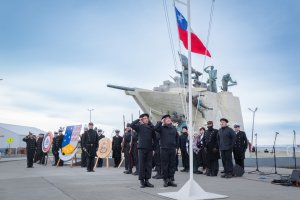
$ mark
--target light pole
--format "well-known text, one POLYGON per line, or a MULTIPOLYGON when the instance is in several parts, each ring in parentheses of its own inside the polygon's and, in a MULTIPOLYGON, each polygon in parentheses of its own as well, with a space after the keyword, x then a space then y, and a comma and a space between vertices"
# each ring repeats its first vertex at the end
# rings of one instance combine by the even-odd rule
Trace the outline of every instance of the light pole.
POLYGON ((91 121, 91 114, 93 110, 94 112, 94 109, 87 109, 90 113, 90 123, 91 121))
POLYGON ((257 107, 253 110, 249 108, 248 108, 253 114, 252 128, 251 144, 252 147, 253 145, 253 138, 254 128, 254 124, 255 114, 258 109, 257 107))

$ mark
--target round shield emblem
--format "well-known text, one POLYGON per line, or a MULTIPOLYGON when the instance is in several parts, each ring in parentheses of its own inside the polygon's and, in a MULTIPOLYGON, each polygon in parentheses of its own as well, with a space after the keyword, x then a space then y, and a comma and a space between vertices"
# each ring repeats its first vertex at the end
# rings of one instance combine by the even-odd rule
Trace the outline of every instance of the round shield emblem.
POLYGON ((42 150, 45 154, 46 153, 50 150, 52 144, 53 138, 53 136, 51 132, 48 132, 44 137, 42 144, 42 150))
POLYGON ((112 150, 112 143, 110 139, 106 138, 102 138, 99 142, 99 147, 97 152, 97 156, 100 158, 107 158, 110 154, 112 150))

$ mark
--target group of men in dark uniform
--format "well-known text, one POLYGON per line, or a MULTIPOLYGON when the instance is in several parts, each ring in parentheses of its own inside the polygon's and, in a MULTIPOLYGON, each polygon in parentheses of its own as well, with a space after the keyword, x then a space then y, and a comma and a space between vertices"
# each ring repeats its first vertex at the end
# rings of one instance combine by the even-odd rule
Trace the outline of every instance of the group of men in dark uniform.
MULTIPOLYGON (((188 128, 183 126, 180 136, 177 129, 173 124, 170 115, 164 115, 161 120, 154 126, 149 119, 149 115, 145 113, 136 120, 126 126, 124 135, 122 137, 119 130, 115 130, 116 135, 112 139, 112 147, 114 162, 114 167, 118 167, 121 163, 123 151, 125 158, 125 174, 129 174, 138 175, 141 188, 148 187, 155 187, 150 182, 153 166, 157 174, 152 178, 163 179, 163 187, 171 186, 176 187, 174 175, 178 168, 178 149, 181 153, 183 168, 182 172, 188 172, 191 166, 194 173, 199 174, 204 173, 197 169, 202 166, 206 176, 217 176, 219 171, 219 163, 218 161, 221 157, 224 170, 221 177, 226 178, 230 178, 234 175, 233 168, 232 153, 234 156, 235 164, 244 169, 245 153, 248 145, 248 141, 245 132, 241 131, 238 124, 234 124, 234 130, 228 126, 228 120, 223 117, 220 121, 220 130, 214 129, 212 120, 207 122, 207 130, 203 126, 199 130, 199 134, 193 135, 193 153, 194 167, 189 165, 189 138, 188 128), (136 166, 136 171, 131 170, 136 166)), ((98 132, 94 129, 92 121, 81 136, 82 158, 82 167, 87 167, 87 172, 93 172, 95 158, 98 147, 99 140, 105 137, 100 129, 98 132)), ((42 138, 36 140, 31 133, 22 140, 27 143, 27 167, 32 168, 35 155, 41 151, 42 138)), ((55 160, 54 165, 57 165, 59 160, 59 151, 62 147, 63 136, 62 129, 54 133, 52 150, 55 160)), ((58 164, 63 167, 63 160, 58 164)))
MULTIPOLYGON (((213 121, 207 121, 207 131, 204 127, 200 128, 200 132, 205 134, 200 134, 201 138, 197 144, 200 153, 194 154, 194 158, 196 155, 196 163, 198 163, 200 159, 202 166, 205 171, 206 176, 217 176, 219 171, 219 163, 218 161, 221 157, 224 170, 220 173, 223 173, 222 178, 231 178, 235 175, 234 170, 232 156, 233 155, 235 160, 235 164, 240 168, 244 169, 244 165, 245 153, 248 145, 248 141, 245 132, 240 131, 240 125, 236 124, 234 126, 234 130, 228 126, 228 120, 223 117, 220 121, 221 128, 218 130, 213 128, 213 121)), ((194 168, 194 173, 197 172, 199 165, 194 168)))
MULTIPOLYGON (((155 126, 150 122, 148 114, 142 114, 139 119, 133 121, 131 125, 127 125, 123 139, 123 149, 125 156, 125 173, 131 174, 132 172, 130 165, 132 161, 130 156, 133 132, 137 134, 138 162, 137 168, 141 187, 154 187, 149 181, 151 177, 152 167, 156 166, 157 174, 152 178, 162 178, 164 183, 164 187, 173 186, 177 186, 174 182, 174 175, 178 165, 176 161, 177 150, 180 149, 182 160, 183 168, 182 172, 187 172, 190 170, 189 161, 189 136, 187 127, 183 125, 180 137, 175 126, 173 126, 170 115, 166 115, 162 117, 162 121, 158 122, 155 126), (155 164, 152 163, 153 159, 155 164)), ((235 163, 244 169, 244 160, 248 142, 245 132, 240 131, 240 126, 237 124, 234 125, 234 130, 228 126, 228 120, 223 117, 220 121, 220 130, 214 129, 212 120, 207 122, 207 130, 203 126, 199 131, 199 135, 193 138, 193 148, 194 162, 193 171, 197 174, 204 173, 198 170, 201 165, 205 171, 205 175, 210 176, 217 176, 219 172, 219 160, 221 157, 224 169, 221 173, 223 178, 231 178, 233 175, 233 167, 232 154, 234 155, 235 163)))
POLYGON ((173 186, 173 187, 177 186, 174 182, 174 175, 177 167, 176 160, 176 151, 178 144, 178 136, 177 129, 173 126, 170 115, 163 116, 161 121, 154 126, 149 119, 149 115, 145 113, 139 116, 139 119, 135 120, 131 124, 127 124, 123 138, 122 147, 125 159, 125 174, 130 174, 137 175, 140 182, 140 188, 149 187, 155 187, 149 181, 151 178, 152 172, 152 168, 156 167, 157 174, 153 178, 163 179, 164 183, 164 187, 173 186), (136 172, 132 172, 133 165, 136 166, 136 172), (155 152, 153 156, 153 151, 155 152))
MULTIPOLYGON (((44 134, 39 134, 39 136, 37 139, 30 131, 29 134, 22 140, 27 143, 26 144, 27 156, 27 165, 28 169, 33 167, 33 163, 42 164, 46 164, 46 157, 48 156, 46 152, 45 154, 42 149, 44 134)), ((58 152, 60 148, 61 150, 63 138, 62 132, 64 131, 60 128, 59 132, 55 132, 52 144, 52 151, 54 158, 54 162, 53 166, 56 166, 59 160, 59 156, 58 152)), ((60 162, 59 166, 63 166, 63 161, 60 161, 60 162)))

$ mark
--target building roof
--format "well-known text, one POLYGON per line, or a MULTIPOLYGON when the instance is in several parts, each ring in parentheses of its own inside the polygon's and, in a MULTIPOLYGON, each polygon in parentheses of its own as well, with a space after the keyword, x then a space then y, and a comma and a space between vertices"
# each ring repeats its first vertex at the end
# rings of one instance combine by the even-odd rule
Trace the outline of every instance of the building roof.
POLYGON ((3 129, 5 129, 15 133, 19 135, 28 135, 29 132, 31 132, 36 135, 41 134, 39 133, 43 133, 45 134, 46 132, 40 129, 33 127, 17 125, 10 124, 0 123, 0 127, 3 129))

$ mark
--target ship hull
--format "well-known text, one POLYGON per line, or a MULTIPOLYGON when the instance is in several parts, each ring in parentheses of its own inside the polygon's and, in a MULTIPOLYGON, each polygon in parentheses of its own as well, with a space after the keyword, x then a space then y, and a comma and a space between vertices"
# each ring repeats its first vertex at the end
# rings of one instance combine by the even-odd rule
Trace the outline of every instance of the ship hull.
MULTIPOLYGON (((240 103, 239 98, 234 96, 229 92, 223 92, 215 93, 207 91, 197 91, 193 91, 193 95, 199 95, 201 92, 201 99, 205 106, 214 109, 212 110, 203 109, 204 117, 198 110, 194 105, 193 108, 193 117, 194 129, 204 126, 209 121, 214 121, 215 127, 219 127, 219 120, 223 117, 228 119, 231 126, 236 123, 240 124, 242 130, 244 128, 242 115, 240 103)), ((162 115, 167 113, 171 114, 176 111, 179 114, 185 114, 187 117, 187 107, 186 96, 183 89, 180 89, 167 92, 161 92, 137 88, 133 88, 135 89, 131 91, 125 91, 126 94, 132 96, 143 112, 150 113, 152 121, 155 122, 160 120, 162 115)))

